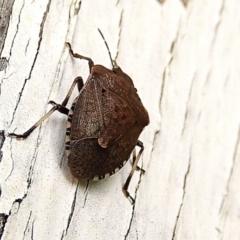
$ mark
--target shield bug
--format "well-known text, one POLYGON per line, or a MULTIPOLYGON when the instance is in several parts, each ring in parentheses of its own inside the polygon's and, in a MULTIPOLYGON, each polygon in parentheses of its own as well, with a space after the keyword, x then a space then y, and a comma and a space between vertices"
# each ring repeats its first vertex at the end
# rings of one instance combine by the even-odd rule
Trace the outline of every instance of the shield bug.
POLYGON ((77 77, 74 81, 64 101, 60 104, 50 101, 49 103, 53 105, 52 109, 45 115, 27 131, 21 135, 10 132, 9 136, 19 139, 24 139, 28 137, 35 128, 39 125, 56 110, 68 116, 66 132, 66 150, 68 161, 68 165, 73 176, 78 179, 100 180, 116 173, 126 162, 137 145, 141 148, 138 154, 133 156, 132 169, 122 189, 124 194, 130 201, 133 205, 134 201, 127 190, 134 172, 137 168, 137 164, 144 149, 143 144, 138 139, 144 127, 149 124, 149 116, 140 99, 134 86, 132 79, 118 67, 112 59, 108 46, 100 30, 99 31, 107 48, 113 68, 111 70, 101 65, 94 65, 94 62, 89 58, 73 52, 70 44, 66 43, 72 57, 87 60, 90 71, 90 75, 84 85, 82 77, 77 77), (70 109, 66 108, 70 96, 76 84, 79 90, 79 94, 75 99, 70 109))

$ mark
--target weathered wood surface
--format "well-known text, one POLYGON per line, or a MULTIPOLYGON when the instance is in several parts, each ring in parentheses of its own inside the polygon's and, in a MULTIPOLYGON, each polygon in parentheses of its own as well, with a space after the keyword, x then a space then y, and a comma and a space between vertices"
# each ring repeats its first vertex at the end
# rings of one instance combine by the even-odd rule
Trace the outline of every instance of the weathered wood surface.
MULTIPOLYGON (((159 239, 165 240, 172 239, 240 239, 240 146, 239 142, 240 126, 240 32, 240 5, 238 0, 220 1, 190 1, 168 0, 162 5, 157 0, 119 1, 71 1, 43 0, 39 1, 15 0, 13 4, 12 14, 8 25, 4 25, 6 36, 1 35, 1 56, 8 60, 7 68, 0 72, 0 149, 0 186, 1 190, 0 207, 0 234, 3 239, 159 239), (90 182, 89 187, 84 180, 78 185, 69 172, 64 154, 64 145, 66 117, 56 112, 24 142, 6 137, 8 132, 23 133, 51 107, 47 104, 50 99, 60 103, 65 96, 74 78, 80 75, 86 80, 88 73, 87 62, 71 58, 64 44, 67 40, 72 43, 74 51, 90 57, 97 63, 110 67, 109 55, 96 28, 101 29, 107 40, 113 56, 117 56, 118 65, 132 77, 142 100, 149 112, 151 123, 139 138, 144 142, 145 150, 141 162, 147 174, 135 173, 129 192, 137 199, 134 207, 122 194, 121 188, 130 170, 130 163, 111 178, 97 182, 90 182)), ((0 1, 1 15, 6 1, 0 1)))

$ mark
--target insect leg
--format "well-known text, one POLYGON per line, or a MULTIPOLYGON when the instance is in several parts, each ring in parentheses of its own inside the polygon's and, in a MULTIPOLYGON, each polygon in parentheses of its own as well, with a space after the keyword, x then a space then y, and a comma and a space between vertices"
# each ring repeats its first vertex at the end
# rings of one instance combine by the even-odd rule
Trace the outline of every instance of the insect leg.
POLYGON ((144 149, 143 143, 142 142, 138 140, 137 142, 137 146, 139 146, 141 148, 138 154, 133 163, 131 172, 130 173, 122 189, 122 190, 124 194, 129 200, 131 203, 132 204, 136 203, 135 202, 135 201, 130 195, 128 191, 128 188, 134 172, 136 170, 138 162, 142 153, 144 149))
MULTIPOLYGON (((131 162, 130 160, 132 167, 136 159, 136 148, 134 148, 133 151, 133 158, 131 162)), ((142 173, 142 174, 146 173, 144 172, 146 171, 138 166, 136 166, 136 170, 139 171, 143 172, 142 173)))
POLYGON ((74 89, 74 88, 76 85, 77 84, 79 92, 81 90, 84 84, 83 85, 83 81, 82 77, 77 77, 73 82, 66 96, 61 105, 63 106, 67 106, 65 105, 67 104, 70 97, 74 89))
POLYGON ((59 110, 60 112, 62 111, 64 112, 66 108, 59 104, 57 104, 47 113, 38 121, 28 130, 25 133, 21 134, 9 133, 8 136, 14 138, 20 139, 24 139, 28 137, 42 122, 52 114, 55 110, 59 110))
POLYGON ((28 137, 38 126, 56 110, 63 114, 68 115, 69 110, 65 107, 73 91, 73 90, 77 83, 78 84, 78 88, 81 88, 83 85, 83 81, 81 77, 77 77, 72 84, 67 94, 67 95, 62 103, 63 104, 58 104, 53 101, 48 102, 53 105, 52 109, 47 113, 39 120, 28 130, 25 133, 21 134, 9 133, 8 136, 11 137, 19 139, 24 139, 28 137))
POLYGON ((69 49, 70 54, 74 57, 77 58, 84 59, 88 61, 90 71, 91 73, 91 69, 94 65, 94 63, 91 58, 86 57, 81 55, 77 53, 74 53, 70 44, 71 43, 66 42, 66 44, 69 49))

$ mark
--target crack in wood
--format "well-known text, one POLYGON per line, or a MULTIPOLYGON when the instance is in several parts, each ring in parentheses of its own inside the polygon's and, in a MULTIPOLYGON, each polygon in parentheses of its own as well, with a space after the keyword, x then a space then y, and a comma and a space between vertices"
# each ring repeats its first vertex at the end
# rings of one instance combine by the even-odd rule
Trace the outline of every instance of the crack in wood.
POLYGON ((217 37, 220 25, 221 25, 222 20, 222 16, 225 6, 225 0, 222 0, 220 9, 219 10, 219 17, 215 27, 214 33, 215 33, 213 37, 212 43, 211 46, 212 46, 211 49, 213 49, 213 47, 215 44, 217 37))
POLYGON ((25 49, 25 56, 27 53, 28 47, 31 39, 28 39, 25 49))
POLYGON ((31 186, 32 182, 32 177, 34 170, 34 168, 35 166, 38 153, 38 146, 40 145, 41 141, 41 126, 39 129, 38 139, 37 137, 37 143, 34 149, 33 158, 32 156, 31 163, 29 169, 27 181, 27 192, 31 186))
POLYGON ((160 130, 157 130, 154 135, 153 140, 152 147, 150 155, 150 159, 152 159, 152 155, 155 147, 156 140, 159 134, 160 134, 160 130))
POLYGON ((162 77, 162 81, 160 93, 159 104, 159 110, 161 117, 162 115, 162 101, 164 93, 165 85, 166 77, 167 65, 164 69, 162 77))
POLYGON ((79 182, 78 180, 78 184, 77 184, 73 200, 71 208, 71 211, 68 218, 67 226, 65 232, 65 236, 66 236, 71 222, 73 214, 75 209, 77 194, 79 183, 79 182))
POLYGON ((61 240, 63 240, 65 231, 63 230, 61 237, 61 240))
MULTIPOLYGON (((34 168, 36 161, 37 155, 37 151, 38 145, 41 143, 39 143, 41 140, 40 136, 38 136, 38 141, 39 139, 37 146, 36 145, 35 149, 32 160, 31 159, 31 164, 29 169, 27 181, 27 187, 26 192, 23 196, 22 198, 19 198, 14 201, 12 205, 12 208, 14 204, 16 203, 20 204, 18 206, 18 210, 16 211, 19 211, 20 207, 21 204, 23 200, 27 197, 28 191, 30 189, 32 182, 32 177, 34 168)), ((10 177, 12 172, 14 168, 14 163, 12 155, 11 146, 13 145, 10 145, 11 157, 13 164, 12 169, 9 175, 6 179, 5 182, 10 177)), ((11 213, 11 209, 9 215, 10 217, 11 213)))
POLYGON ((42 40, 44 26, 46 21, 47 15, 49 11, 51 3, 52 0, 49 0, 48 5, 47 3, 46 9, 43 15, 42 21, 40 25, 39 37, 38 44, 35 56, 33 60, 29 74, 29 76, 25 79, 22 87, 19 93, 19 96, 16 102, 16 105, 13 111, 13 115, 11 120, 10 123, 10 127, 13 121, 17 110, 24 90, 28 80, 32 78, 31 77, 39 52, 42 40))
POLYGON ((2 237, 4 233, 5 226, 9 217, 11 216, 13 207, 14 207, 16 203, 18 203, 18 207, 17 211, 18 213, 21 204, 24 198, 25 199, 27 195, 28 194, 23 194, 25 195, 21 198, 15 199, 9 212, 9 213, 10 214, 0 213, 0 240, 1 240, 2 237))
POLYGON ((172 61, 173 61, 173 54, 175 47, 176 44, 178 40, 179 35, 179 31, 177 31, 176 37, 174 39, 171 44, 170 51, 169 49, 170 57, 170 58, 167 63, 165 67, 164 66, 164 70, 162 76, 162 81, 160 93, 159 104, 159 110, 161 117, 162 115, 162 103, 164 92, 165 86, 167 75, 167 70, 170 69, 172 61))
POLYGON ((21 204, 24 199, 26 198, 27 194, 23 194, 25 195, 21 198, 15 199, 15 201, 14 201, 12 206, 15 206, 13 205, 18 204, 18 206, 17 213, 19 211, 20 207, 21 204))
MULTIPOLYGON (((208 82, 209 83, 211 78, 212 72, 210 69, 207 73, 207 76, 202 89, 202 94, 204 97, 205 93, 204 91, 207 89, 208 82)), ((209 69, 213 68, 212 67, 211 65, 209 69)))
MULTIPOLYGON (((37 150, 39 145, 41 141, 41 137, 40 135, 41 131, 41 127, 40 126, 39 134, 37 139, 37 143, 34 149, 33 158, 32 156, 31 163, 29 169, 27 181, 27 192, 30 187, 32 182, 32 178, 34 167, 36 162, 37 154, 37 150)), ((8 176, 5 180, 6 182, 8 179, 11 175, 13 171, 14 167, 14 162, 12 154, 12 144, 10 144, 10 154, 12 162, 12 167, 11 171, 8 176)), ((10 143, 12 143, 12 139, 11 138, 10 143)))
POLYGON ((233 160, 229 175, 226 186, 226 192, 223 197, 220 207, 219 211, 219 215, 223 215, 224 219, 222 226, 215 227, 217 228, 215 229, 219 231, 219 233, 222 233, 225 226, 226 220, 226 218, 228 214, 224 213, 226 214, 223 213, 223 208, 227 200, 229 194, 231 181, 233 176, 234 171, 236 162, 237 162, 238 149, 240 145, 240 126, 239 124, 238 131, 238 135, 235 143, 233 156, 233 160))
POLYGON ((26 233, 26 232, 28 228, 31 217, 32 213, 32 211, 30 211, 30 212, 26 226, 23 234, 25 237, 26 233))
POLYGON ((11 170, 9 174, 5 180, 5 183, 11 175, 13 171, 14 165, 14 163, 12 153, 12 143, 11 145, 12 141, 12 138, 10 141, 10 156, 12 164, 11 170))
POLYGON ((3 156, 3 152, 1 150, 4 144, 5 140, 5 131, 4 130, 0 130, 0 164, 3 156))
MULTIPOLYGON (((181 0, 181 1, 185 8, 186 7, 187 7, 189 0, 181 0)), ((159 3, 163 5, 166 1, 167 0, 158 0, 159 3)))
POLYGON ((31 234, 31 240, 33 240, 33 235, 34 237, 33 233, 34 235, 34 227, 35 219, 32 223, 31 234))
POLYGON ((189 0, 181 0, 185 8, 186 6, 187 8, 187 6, 189 2, 189 0))
POLYGON ((184 202, 186 190, 187 183, 187 179, 190 171, 191 166, 192 154, 192 146, 191 144, 190 149, 188 164, 188 167, 186 172, 184 176, 183 188, 183 192, 181 204, 180 204, 178 212, 175 223, 173 231, 173 234, 171 239, 174 240, 175 238, 178 225, 179 218, 181 214, 182 208, 184 202))
POLYGON ((166 0, 159 0, 157 1, 161 4, 164 4, 166 0))
POLYGON ((23 1, 23 4, 20 10, 18 17, 18 21, 16 27, 16 31, 13 37, 10 49, 9 58, 8 60, 9 62, 12 54, 12 51, 16 37, 18 33, 19 29, 19 23, 20 25, 22 11, 25 5, 25 1, 23 1))
POLYGON ((186 104, 185 112, 184 116, 184 120, 182 129, 181 136, 183 136, 186 128, 186 123, 188 118, 189 108, 189 104, 192 93, 193 88, 193 84, 196 76, 196 73, 195 73, 191 82, 190 88, 189 91, 188 98, 186 104))
POLYGON ((78 15, 79 12, 81 8, 81 5, 82 1, 80 0, 81 1, 76 0, 74 4, 74 15, 78 15))
POLYGON ((69 17, 69 22, 70 24, 70 19, 75 16, 78 15, 79 12, 81 8, 82 1, 80 0, 73 0, 70 7, 69 15, 68 19, 69 17))
MULTIPOLYGON (((12 72, 9 76, 2 78, 0 84, 0 96, 1 94, 1 87, 4 81, 5 80, 9 79, 12 75, 16 73, 17 72, 12 72)), ((1 61, 1 60, 0 59, 0 61, 1 61)), ((8 65, 8 62, 7 63, 8 65)))
POLYGON ((116 3, 116 7, 120 2, 120 0, 117 0, 116 3))

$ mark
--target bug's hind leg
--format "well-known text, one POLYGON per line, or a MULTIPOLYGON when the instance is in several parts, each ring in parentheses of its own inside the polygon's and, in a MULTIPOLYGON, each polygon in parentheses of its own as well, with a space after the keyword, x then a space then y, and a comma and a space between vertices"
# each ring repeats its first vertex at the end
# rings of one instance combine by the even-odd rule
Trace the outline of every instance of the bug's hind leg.
POLYGON ((56 110, 63 114, 68 115, 69 110, 66 107, 66 105, 72 93, 74 88, 76 85, 77 84, 79 89, 81 89, 83 85, 83 81, 81 77, 77 77, 73 82, 64 100, 63 100, 62 104, 58 104, 53 101, 48 102, 53 105, 52 109, 48 112, 39 120, 28 130, 22 134, 9 133, 8 136, 13 138, 20 139, 26 139, 36 128, 56 110))
POLYGON ((139 146, 141 148, 137 156, 136 158, 135 156, 135 160, 133 159, 132 169, 122 189, 122 190, 124 194, 129 200, 132 203, 130 204, 134 204, 135 202, 135 201, 130 195, 128 191, 128 188, 134 172, 137 168, 137 165, 142 153, 144 149, 143 143, 142 142, 138 140, 137 142, 137 146, 139 146))
MULTIPOLYGON (((132 167, 135 161, 137 156, 136 155, 136 148, 134 148, 132 154, 133 154, 133 158, 131 162, 130 160, 132 167)), ((139 167, 140 166, 136 166, 136 170, 139 171, 143 172, 141 173, 144 174, 145 172, 145 170, 144 169, 139 167)))
POLYGON ((66 45, 69 49, 70 54, 74 57, 77 58, 84 59, 88 61, 90 71, 91 73, 91 70, 94 65, 94 63, 91 58, 83 56, 77 53, 74 53, 71 46, 69 42, 66 42, 66 45))

